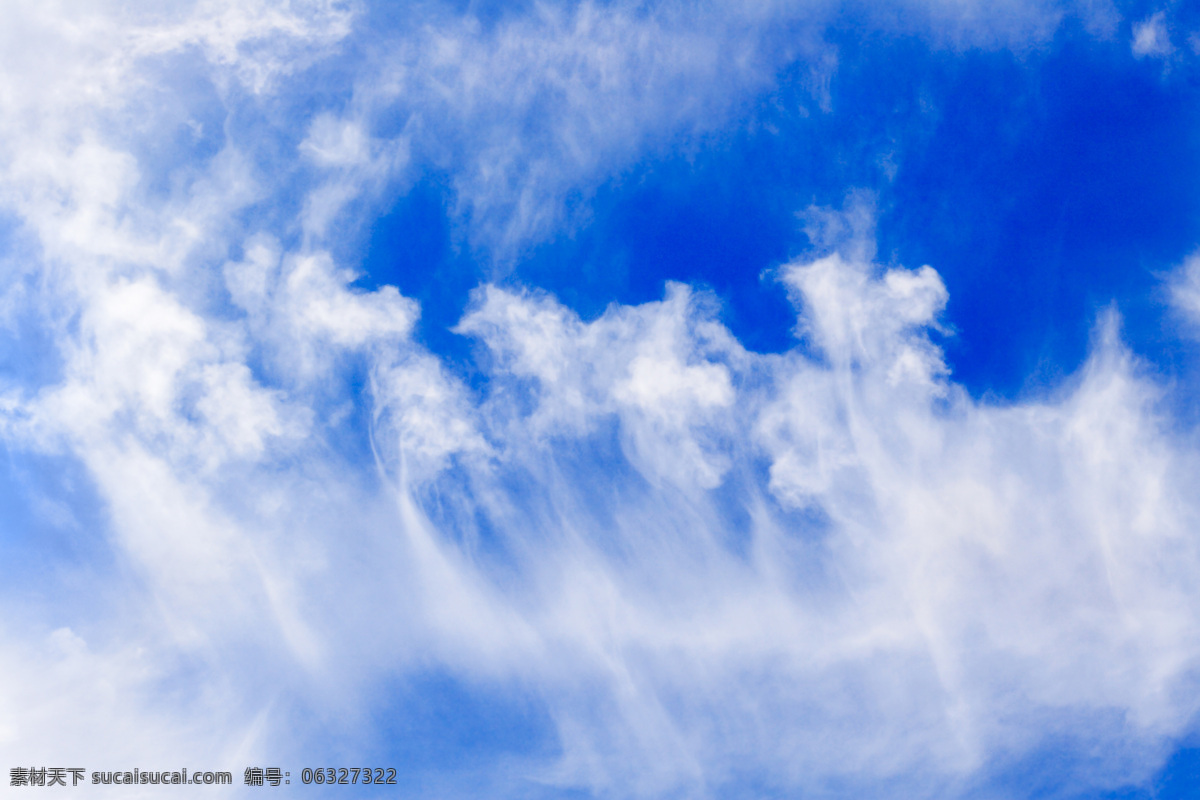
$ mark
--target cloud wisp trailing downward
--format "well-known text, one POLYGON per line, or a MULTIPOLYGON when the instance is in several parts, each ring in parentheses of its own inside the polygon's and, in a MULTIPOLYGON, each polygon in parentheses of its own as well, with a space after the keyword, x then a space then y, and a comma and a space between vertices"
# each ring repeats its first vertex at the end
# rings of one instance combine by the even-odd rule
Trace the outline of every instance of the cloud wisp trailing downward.
MULTIPOLYGON (((22 544, 58 567, 6 591, 0 635, 0 743, 20 761, 91 759, 108 765, 278 760, 323 747, 350 754, 381 747, 368 710, 413 675, 440 673, 491 694, 531 696, 546 716, 550 751, 494 767, 506 781, 623 796, 720 794, 743 785, 836 794, 891 787, 911 796, 961 794, 1051 742, 1075 758, 1077 787, 1144 780, 1197 714, 1200 446, 1169 412, 1172 391, 1122 343, 1116 311, 1098 319, 1088 362, 1053 395, 1000 404, 977 400, 956 383, 938 345, 948 292, 935 269, 879 265, 866 205, 808 211, 814 252, 775 270, 795 310, 797 344, 783 354, 752 353, 720 322, 721 298, 685 283, 668 283, 663 299, 584 318, 549 294, 497 280, 478 286, 455 332, 474 342, 481 379, 473 385, 413 336, 421 308, 390 285, 365 291, 338 257, 347 221, 430 170, 448 174, 458 220, 498 264, 568 225, 566 205, 660 147, 698 147, 791 62, 809 64, 815 114, 838 61, 820 35, 833 6, 762 6, 690 16, 613 4, 464 19, 432 4, 380 40, 363 41, 354 14, 337 4, 200 4, 182 9, 70 9, 77 23, 25 8, 7 32, 0 125, 10 145, 0 162, 8 242, 0 314, 6 346, 32 352, 0 384, 0 431, 18 472, 51 462, 78 480, 74 490, 5 489, 71 545, 22 544), (356 74, 325 102, 311 84, 337 80, 342 67, 356 74), (785 47, 775 30, 803 33, 785 47)), ((1065 11, 1027 3, 940 30, 958 46, 1047 38, 1065 11)), ((1180 314, 1195 316, 1195 261, 1171 284, 1180 314)))
POLYGON ((947 297, 934 270, 877 270, 835 255, 785 269, 814 355, 759 356, 745 352, 714 319, 706 301, 677 286, 662 303, 614 310, 586 324, 550 299, 488 290, 462 324, 496 356, 497 396, 480 409, 495 445, 490 456, 437 496, 466 498, 443 528, 483 536, 468 521, 483 510, 492 542, 473 556, 481 575, 517 569, 512 601, 556 658, 529 655, 562 696, 561 720, 572 779, 602 786, 637 778, 636 793, 655 793, 680 781, 717 786, 751 764, 780 785, 901 779, 939 782, 1029 750, 1051 732, 1108 754, 1112 780, 1131 779, 1194 715, 1194 594, 1196 450, 1178 446, 1155 410, 1158 389, 1119 342, 1115 317, 1101 321, 1092 357, 1070 390, 1052 400, 999 407, 978 404, 952 383, 926 331, 947 297), (597 692, 606 698, 598 707, 576 707, 597 692))

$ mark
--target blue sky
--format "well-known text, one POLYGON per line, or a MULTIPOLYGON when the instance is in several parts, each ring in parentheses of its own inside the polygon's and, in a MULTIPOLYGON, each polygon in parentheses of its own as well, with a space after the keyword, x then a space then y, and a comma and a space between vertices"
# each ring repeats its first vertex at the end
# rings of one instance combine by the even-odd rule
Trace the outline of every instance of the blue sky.
POLYGON ((1200 11, 1182 3, 1051 2, 541 3, 213 2, 179 4, 79 3, 9 8, 0 44, 0 404, 0 550, 12 568, 0 592, 0 749, 14 766, 218 770, 336 766, 395 767, 399 789, 305 787, 312 796, 678 797, 1191 798, 1200 784, 1200 445, 1196 407, 1200 298, 1200 11))

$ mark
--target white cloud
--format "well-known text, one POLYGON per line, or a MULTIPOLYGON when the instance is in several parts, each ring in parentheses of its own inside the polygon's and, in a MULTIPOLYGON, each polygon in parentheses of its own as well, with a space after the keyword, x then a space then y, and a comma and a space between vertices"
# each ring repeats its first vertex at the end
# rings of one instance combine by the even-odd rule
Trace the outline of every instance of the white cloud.
MULTIPOLYGON (((763 41, 772 22, 789 20, 793 13, 754 4, 724 10, 638 9, 627 4, 604 5, 588 3, 578 6, 536 5, 533 14, 504 16, 493 26, 484 26, 476 19, 440 19, 404 43, 380 65, 382 92, 375 90, 361 100, 379 114, 398 106, 411 114, 409 125, 429 158, 452 169, 456 199, 477 240, 503 254, 545 237, 560 220, 569 193, 590 190, 627 166, 640 153, 661 147, 669 139, 714 128, 743 97, 770 87, 784 52, 825 53, 813 27, 803 26, 785 49, 763 41)), ((823 15, 823 3, 800 11, 798 16, 823 15)))
POLYGON ((1178 268, 1168 281, 1171 302, 1174 307, 1195 330, 1200 330, 1200 254, 1193 254, 1178 268))
POLYGON ((1169 32, 1167 28, 1164 11, 1160 11, 1133 25, 1132 53, 1139 58, 1147 57, 1162 58, 1170 56, 1174 51, 1169 32))
POLYGON ((596 322, 583 324, 548 300, 491 292, 463 326, 498 352, 497 374, 535 380, 533 397, 502 430, 499 462, 470 477, 474 508, 493 515, 495 534, 522 559, 520 602, 563 666, 525 664, 555 688, 552 707, 566 737, 569 778, 646 794, 676 784, 713 785, 742 768, 813 786, 833 777, 865 783, 904 776, 944 786, 1003 755, 1025 752, 1053 731, 1110 754, 1133 748, 1098 780, 1136 780, 1154 767, 1154 750, 1189 724, 1196 660, 1193 576, 1200 565, 1192 528, 1199 512, 1189 489, 1199 465, 1192 445, 1182 447, 1155 405, 1160 392, 1118 340, 1113 319, 1102 322, 1092 357, 1072 388, 1055 400, 999 407, 975 402, 947 380, 940 355, 925 334, 946 298, 932 269, 885 272, 835 255, 783 271, 804 309, 803 322, 822 358, 747 356, 728 340, 701 332, 714 323, 679 290, 661 304, 614 309, 596 322), (699 364, 704 380, 671 382, 693 398, 673 404, 676 426, 644 440, 646 410, 626 384, 664 329, 675 330, 677 360, 660 370, 663 381, 699 364), (663 463, 705 465, 705 443, 716 440, 725 463, 663 486, 663 463), (748 518, 739 532, 706 490, 731 481, 748 518), (770 497, 818 510, 825 522, 796 523, 771 505, 770 497), (627 447, 616 461, 593 431, 611 417, 627 447), (503 490, 509 470, 535 478, 517 490, 503 490), (623 498, 617 508, 594 505, 598 482, 600 496, 623 498), (752 475, 764 458, 771 477, 765 487, 752 475), (580 701, 599 692, 604 713, 580 701), (530 447, 552 429, 550 444, 530 447))
POLYGON ((338 121, 327 115, 320 115, 313 121, 308 138, 300 146, 301 151, 323 166, 343 166, 360 164, 369 157, 369 144, 360 125, 350 121, 338 121))
MULTIPOLYGON (((363 91, 337 113, 323 107, 271 122, 290 75, 349 35, 347 16, 334 6, 201 4, 186 12, 113 17, 93 10, 61 26, 59 10, 21 7, 6 30, 0 126, 10 144, 0 162, 4 206, 39 243, 33 282, 4 288, 5 321, 20 326, 19 305, 52 332, 64 365, 44 386, 4 385, 0 421, 7 447, 69 455, 93 479, 107 527, 91 532, 114 563, 87 565, 85 587, 47 595, 36 620, 0 633, 0 739, 30 763, 82 755, 113 767, 158 759, 212 766, 260 752, 278 761, 310 734, 298 705, 354 716, 381 684, 423 668, 535 694, 557 726, 563 758, 529 767, 540 779, 630 795, 720 792, 723 782, 752 771, 768 786, 817 790, 839 780, 870 790, 896 780, 914 793, 952 794, 964 780, 1057 734, 1111 760, 1098 782, 1143 778, 1197 710, 1197 446, 1157 404, 1165 391, 1121 344, 1114 320, 1102 321, 1088 365, 1054 398, 1000 406, 974 401, 953 382, 931 334, 948 294, 933 268, 883 270, 872 262, 869 204, 806 215, 820 257, 781 268, 811 354, 753 355, 719 323, 714 298, 673 283, 661 302, 614 307, 588 322, 546 295, 484 285, 458 328, 486 350, 484 385, 475 391, 411 338, 419 308, 392 287, 360 291, 335 257, 339 214, 389 181, 404 183, 417 155, 447 171, 474 234, 500 250, 554 231, 564 202, 677 136, 691 136, 770 83, 785 54, 760 52, 766 29, 800 12, 765 6, 693 19, 621 6, 539 7, 534 15, 415 24, 377 70, 392 83, 363 91), (205 77, 205 89, 133 124, 161 96, 170 58, 205 77), (155 160, 148 141, 197 128, 212 148, 183 166, 155 160), (412 116, 390 140, 373 127, 395 105, 412 116)), ((1059 19, 1054 5, 961 6, 979 37, 1043 36, 1059 19)), ((796 51, 829 66, 816 23, 796 51)), ((1191 262, 1174 289, 1181 309, 1196 306, 1191 262)))
MULTIPOLYGON (((457 216, 465 221, 470 242, 504 267, 529 246, 586 217, 587 201, 602 183, 619 177, 650 153, 693 149, 727 135, 737 110, 775 87, 779 72, 798 62, 808 65, 812 112, 832 112, 830 87, 838 66, 837 50, 824 35, 841 10, 838 2, 806 1, 782 3, 755 3, 689 9, 631 3, 536 4, 526 13, 505 13, 486 21, 470 12, 462 16, 440 9, 398 25, 374 51, 383 55, 365 62, 348 111, 318 115, 312 136, 321 131, 321 148, 310 135, 306 153, 332 152, 334 132, 402 127, 396 142, 420 164, 448 174, 457 216)), ((1028 49, 1045 45, 1067 17, 1079 18, 1097 36, 1110 36, 1120 18, 1110 2, 930 2, 919 0, 859 9, 870 25, 897 35, 917 35, 939 47, 1028 49)))
POLYGON ((676 481, 686 486, 716 487, 726 466, 714 432, 699 429, 728 411, 735 399, 728 362, 746 361, 747 354, 725 329, 711 318, 712 303, 698 302, 687 286, 672 284, 664 301, 635 308, 615 307, 594 323, 586 323, 550 298, 517 295, 490 286, 482 291, 477 305, 458 326, 458 332, 479 336, 492 350, 501 371, 495 378, 497 386, 504 385, 506 374, 519 382, 509 390, 497 391, 488 411, 509 438, 523 407, 521 381, 531 381, 533 412, 519 423, 523 434, 539 441, 554 437, 588 435, 609 416, 621 420, 625 453, 638 464, 648 468, 647 477, 676 481))

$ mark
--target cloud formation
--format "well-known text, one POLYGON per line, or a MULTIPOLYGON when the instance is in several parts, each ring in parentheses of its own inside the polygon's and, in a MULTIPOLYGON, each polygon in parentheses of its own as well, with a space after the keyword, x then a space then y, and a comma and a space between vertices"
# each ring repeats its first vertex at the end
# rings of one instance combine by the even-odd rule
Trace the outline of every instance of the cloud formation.
POLYGON ((1164 58, 1170 56, 1174 51, 1165 19, 1166 15, 1165 11, 1160 11, 1133 26, 1133 34, 1132 51, 1138 58, 1149 57, 1164 58))
MULTIPOLYGON (((336 708, 365 722, 367 700, 407 676, 437 671, 488 691, 530 694, 548 717, 555 752, 520 765, 527 780, 621 796, 719 794, 742 781, 782 790, 956 795, 1054 738, 1082 763, 1079 786, 1141 781, 1194 721, 1200 621, 1196 439, 1168 411, 1169 388, 1122 343, 1116 311, 1099 319, 1087 364, 1052 395, 1007 403, 978 401, 955 382, 939 346, 948 291, 934 268, 877 264, 869 208, 809 209, 811 253, 775 270, 795 307, 797 346, 779 355, 749 352, 720 320, 721 298, 678 282, 658 302, 612 306, 589 321, 546 293, 501 282, 480 285, 455 332, 475 342, 482 379, 473 385, 413 337, 420 306, 390 285, 364 291, 337 255, 341 222, 426 170, 444 169, 471 237, 502 260, 564 225, 564 204, 671 140, 696 146, 790 62, 811 62, 815 83, 838 63, 820 35, 831 6, 765 6, 692 16, 611 4, 458 20, 439 7, 400 24, 395 38, 355 48, 355 16, 337 4, 199 4, 179 10, 97 10, 64 27, 51 12, 23 9, 8 31, 0 123, 10 146, 0 163, 4 208, 15 230, 1 309, 11 342, 45 330, 45 369, 18 371, 0 387, 0 433, 19 458, 62 458, 86 477, 73 501, 102 521, 95 529, 56 517, 105 559, 71 557, 49 590, 2 596, 7 609, 37 612, 0 630, 0 740, 13 759, 217 765, 303 753, 336 708), (304 96, 308 79, 338 74, 332 62, 369 76, 326 104, 304 96), (786 47, 771 35, 776 26, 804 33, 786 47)), ((956 42, 1042 41, 1064 13, 1059 7, 1019 4, 956 23, 956 42)), ((1173 286, 1178 307, 1193 313, 1196 265, 1189 261, 1173 286)), ((340 732, 337 747, 352 754, 374 746, 367 733, 340 732)))
MULTIPOLYGON (((778 784, 882 781, 919 775, 936 785, 1029 750, 1051 733, 1109 753, 1132 749, 1108 777, 1116 781, 1142 778, 1151 752, 1191 721, 1196 659, 1193 575, 1200 565, 1194 539, 1196 451, 1176 444, 1155 403, 1160 390, 1120 343, 1115 316, 1100 321, 1093 355, 1069 390, 1050 400, 999 407, 973 401, 952 382, 928 331, 947 295, 933 269, 884 271, 836 254, 782 272, 801 309, 801 325, 816 352, 763 357, 744 352, 684 287, 675 287, 662 303, 612 310, 587 324, 550 300, 489 290, 462 325, 495 352, 497 399, 482 406, 497 442, 492 460, 468 470, 458 497, 491 520, 490 535, 519 572, 519 603, 545 645, 566 650, 566 698, 605 693, 609 719, 569 706, 558 711, 567 749, 564 762, 591 786, 643 780, 625 790, 653 793, 682 781, 711 789, 751 762, 778 784), (733 519, 716 494, 724 485, 736 499, 733 519), (596 686, 574 685, 593 674, 596 686)), ((465 509, 446 529, 469 527, 465 509)), ((480 556, 482 575, 500 569, 480 556)))

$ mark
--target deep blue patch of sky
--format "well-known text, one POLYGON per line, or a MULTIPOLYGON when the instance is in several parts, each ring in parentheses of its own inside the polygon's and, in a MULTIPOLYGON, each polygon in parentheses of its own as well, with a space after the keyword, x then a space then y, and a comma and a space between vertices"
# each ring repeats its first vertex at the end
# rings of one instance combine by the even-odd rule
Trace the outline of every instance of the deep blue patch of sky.
POLYGON ((484 278, 483 265, 457 242, 450 209, 452 197, 440 175, 428 175, 414 184, 371 228, 363 267, 365 274, 359 284, 368 289, 385 283, 395 285, 405 295, 418 301, 422 310, 417 330, 418 338, 436 353, 460 366, 470 361, 469 342, 451 331, 466 310, 470 293, 484 278))
POLYGON ((1200 196, 1193 181, 1200 163, 1200 113, 1194 85, 1179 76, 1163 77, 1161 63, 1132 60, 1125 42, 1099 43, 1066 33, 1048 55, 1020 63, 1008 54, 978 55, 933 64, 922 77, 935 109, 931 133, 905 153, 880 223, 881 251, 906 264, 932 263, 942 274, 952 295, 947 317, 959 332, 948 349, 956 377, 975 390, 991 390, 1003 396, 1074 369, 1085 355, 1090 330, 1100 310, 1115 300, 1125 319, 1125 334, 1135 349, 1169 369, 1181 357, 1174 336, 1164 335, 1158 275, 1178 263, 1200 240, 1200 196))
POLYGON ((1200 793, 1200 752, 1193 737, 1184 741, 1148 779, 1140 783, 1109 788, 1077 788, 1082 784, 1094 782, 1107 773, 1109 782, 1117 782, 1124 769, 1134 765, 1129 763, 1114 765, 1113 753, 1083 752, 1069 745, 1061 746, 1049 743, 1029 754, 982 785, 974 794, 986 797, 1001 796, 1039 800, 1194 800, 1200 793))
MULTIPOLYGON (((724 320, 746 346, 763 352, 791 347, 792 314, 781 289, 763 273, 809 248, 796 213, 812 204, 838 206, 847 191, 864 187, 877 195, 879 258, 886 263, 935 266, 951 290, 947 320, 958 334, 943 341, 956 378, 974 393, 1008 397, 1055 382, 1082 362, 1097 313, 1115 300, 1125 317, 1125 334, 1137 351, 1171 371, 1182 357, 1178 339, 1164 327, 1158 274, 1176 264, 1200 241, 1200 197, 1193 180, 1200 166, 1200 111, 1194 70, 1131 57, 1127 37, 1103 42, 1067 25, 1049 48, 1034 52, 935 50, 917 38, 862 34, 851 26, 830 35, 840 55, 827 112, 811 94, 807 65, 798 65, 781 74, 778 88, 697 153, 660 152, 608 182, 591 197, 588 223, 539 245, 520 262, 508 280, 545 289, 589 319, 613 302, 638 303, 661 298, 664 280, 683 280, 712 288, 724 300, 724 320)), ((448 331, 464 311, 469 291, 487 274, 481 259, 456 244, 447 191, 433 179, 419 183, 374 226, 365 261, 370 283, 393 283, 423 303, 422 336, 433 349, 465 363, 466 344, 448 331)))

